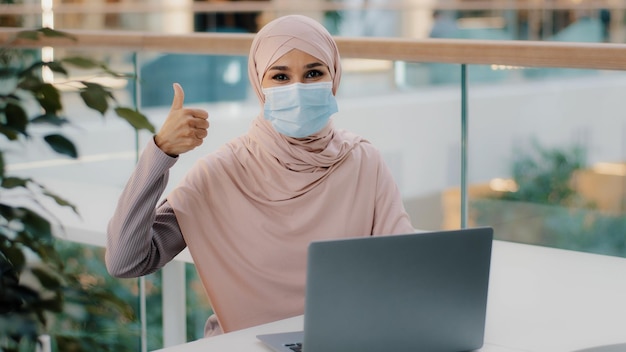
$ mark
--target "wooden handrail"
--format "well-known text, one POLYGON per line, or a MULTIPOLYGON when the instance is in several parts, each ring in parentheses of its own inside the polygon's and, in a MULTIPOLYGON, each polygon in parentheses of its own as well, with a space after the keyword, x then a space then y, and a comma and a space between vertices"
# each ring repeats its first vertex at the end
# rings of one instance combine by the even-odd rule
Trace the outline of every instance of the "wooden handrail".
MULTIPOLYGON (((575 68, 601 70, 626 70, 626 44, 580 43, 525 41, 468 40, 450 39, 429 39, 421 40, 402 38, 363 38, 335 37, 342 57, 417 62, 432 62, 465 64, 498 65, 529 67, 575 68)), ((254 34, 222 33, 161 34, 126 31, 103 31, 67 30, 63 31, 74 36, 76 41, 65 38, 43 38, 38 41, 32 41, 24 39, 13 41, 11 45, 17 47, 39 47, 48 46, 60 48, 100 48, 109 50, 146 51, 208 54, 223 55, 247 55, 254 34)), ((21 28, 0 28, 0 43, 5 43, 12 39, 21 28)))
MULTIPOLYGON (((12 41, 11 45, 17 47, 33 48, 47 46, 59 48, 98 48, 137 51, 147 51, 189 53, 198 53, 222 55, 247 55, 253 38, 253 34, 233 33, 208 33, 202 32, 186 34, 163 34, 129 31, 100 31, 78 30, 63 30, 63 32, 72 35, 76 40, 61 37, 51 38, 43 37, 37 41, 22 39, 12 41)), ((10 41, 23 28, 0 28, 0 42, 10 41)))

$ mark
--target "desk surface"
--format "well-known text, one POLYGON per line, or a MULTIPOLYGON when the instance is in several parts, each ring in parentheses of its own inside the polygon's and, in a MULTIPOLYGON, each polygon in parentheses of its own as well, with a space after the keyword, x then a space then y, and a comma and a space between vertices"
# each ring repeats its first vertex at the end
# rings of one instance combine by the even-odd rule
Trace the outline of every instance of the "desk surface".
MULTIPOLYGON (((559 352, 570 352, 600 346, 624 344, 620 349, 597 349, 598 352, 626 351, 626 259, 498 241, 494 241, 490 281, 485 338, 485 345, 480 352, 512 352, 516 351, 559 352)), ((255 338, 256 334, 301 330, 304 320, 300 316, 292 318, 160 350, 164 352, 225 351, 239 352, 270 351, 255 338)))

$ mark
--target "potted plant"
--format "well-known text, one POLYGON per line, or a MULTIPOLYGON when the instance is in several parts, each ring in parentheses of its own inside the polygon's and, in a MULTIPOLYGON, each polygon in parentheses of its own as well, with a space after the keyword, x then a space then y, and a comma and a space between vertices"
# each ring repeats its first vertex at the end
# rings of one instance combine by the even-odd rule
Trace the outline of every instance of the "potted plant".
MULTIPOLYGON (((68 76, 68 68, 75 67, 111 77, 130 79, 134 77, 113 71, 100 61, 81 56, 67 57, 48 62, 42 61, 36 51, 14 48, 11 40, 0 47, 0 139, 0 210, 0 313, 0 351, 21 351, 34 349, 40 336, 47 333, 50 314, 63 312, 65 303, 70 298, 75 301, 97 299, 100 304, 131 320, 133 311, 113 293, 98 288, 86 292, 78 276, 65 271, 65 263, 56 246, 53 228, 55 219, 43 204, 42 200, 53 200, 56 205, 69 208, 78 213, 75 206, 33 179, 13 176, 6 171, 5 155, 36 138, 40 138, 56 153, 71 158, 78 158, 78 153, 74 144, 61 133, 63 126, 71 123, 64 115, 62 95, 57 86, 42 79, 41 71, 44 67, 59 75, 68 76), (38 137, 31 133, 32 127, 38 125, 51 126, 50 132, 38 137)), ((87 107, 96 110, 104 117, 108 111, 114 110, 117 116, 127 121, 137 131, 144 129, 154 133, 154 128, 147 118, 135 109, 119 105, 110 89, 102 84, 85 80, 73 82, 79 86, 77 93, 87 107)), ((66 336, 51 336, 60 350, 103 350, 101 342, 86 343, 78 336, 70 334, 66 336)), ((75 40, 70 34, 47 28, 17 32, 15 39, 38 40, 41 36, 58 37, 75 40)))

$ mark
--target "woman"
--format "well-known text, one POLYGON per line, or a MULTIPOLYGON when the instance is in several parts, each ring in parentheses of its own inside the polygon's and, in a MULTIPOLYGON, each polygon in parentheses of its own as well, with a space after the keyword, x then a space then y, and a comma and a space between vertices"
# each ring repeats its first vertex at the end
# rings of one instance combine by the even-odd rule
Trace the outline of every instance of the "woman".
POLYGON ((303 314, 307 246, 311 241, 336 238, 409 233, 413 230, 396 185, 380 154, 369 142, 354 134, 334 128, 330 116, 337 111, 335 96, 341 76, 340 58, 335 42, 322 25, 307 17, 292 15, 274 20, 261 29, 253 40, 249 58, 249 78, 261 104, 261 111, 246 134, 231 141, 215 152, 201 158, 162 203, 155 207, 167 183, 169 169, 175 164, 177 156, 200 145, 209 125, 207 111, 183 108, 183 90, 176 84, 172 108, 160 131, 146 147, 109 223, 106 261, 109 272, 116 277, 135 277, 148 274, 162 267, 183 249, 188 246, 215 313, 207 322, 204 335, 209 336, 303 314))

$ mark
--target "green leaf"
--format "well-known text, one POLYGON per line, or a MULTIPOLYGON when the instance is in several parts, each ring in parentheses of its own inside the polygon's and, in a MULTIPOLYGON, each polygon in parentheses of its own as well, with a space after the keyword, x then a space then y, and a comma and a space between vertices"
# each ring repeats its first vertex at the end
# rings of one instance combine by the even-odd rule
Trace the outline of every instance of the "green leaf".
POLYGON ((72 158, 78 158, 78 153, 74 145, 70 140, 63 136, 58 134, 51 134, 44 137, 44 139, 50 146, 54 151, 60 154, 68 156, 72 158))
POLYGON ((6 136, 8 140, 17 140, 19 135, 18 134, 18 133, 11 129, 8 129, 0 125, 0 134, 2 134, 6 136))
MULTIPOLYGON (((12 264, 16 272, 21 273, 23 269, 26 264, 26 259, 25 254, 20 248, 16 248, 16 246, 11 246, 6 248, 2 248, 2 252, 8 259, 12 264)), ((0 237, 3 242, 8 242, 6 238, 0 237)))
POLYGON ((39 70, 46 64, 42 61, 37 61, 21 71, 17 74, 17 78, 21 78, 29 76, 38 76, 39 74, 39 70))
POLYGON ((103 116, 108 109, 108 102, 107 100, 111 95, 104 87, 98 84, 87 82, 82 81, 80 82, 86 86, 81 91, 80 95, 87 106, 99 112, 100 112, 103 116))
POLYGON ((57 195, 49 190, 44 186, 34 181, 33 179, 29 178, 8 177, 3 179, 1 185, 3 188, 10 189, 18 187, 22 187, 26 188, 30 182, 31 183, 37 185, 42 191, 44 195, 50 198, 55 201, 58 205, 62 206, 69 207, 78 215, 78 210, 73 204, 61 197, 57 195))
POLYGON ((60 62, 56 61, 51 61, 53 62, 48 62, 44 63, 44 65, 54 72, 63 74, 64 75, 67 77, 68 76, 68 72, 67 71, 60 62))
POLYGON ((26 31, 21 31, 17 33, 16 38, 22 39, 33 40, 38 40, 39 38, 39 32, 36 30, 24 30, 26 31))
POLYGON ((13 220, 14 218, 14 207, 4 204, 0 203, 0 215, 8 221, 13 220))
POLYGON ((40 124, 38 123, 47 124, 48 124, 56 126, 62 126, 69 123, 69 122, 70 121, 63 117, 59 116, 55 114, 43 114, 32 119, 31 122, 32 123, 40 124))
POLYGON ((0 153, 0 182, 4 182, 5 174, 5 169, 4 154, 1 150, 0 153))
POLYGON ((76 37, 68 33, 60 31, 46 27, 44 27, 37 30, 37 32, 41 33, 43 36, 48 37, 59 37, 71 39, 71 40, 76 41, 77 39, 76 37))
POLYGON ((6 119, 6 122, 3 127, 14 131, 25 136, 28 136, 27 130, 28 120, 27 114, 21 106, 13 103, 9 103, 5 105, 4 111, 6 119))
POLYGON ((40 240, 44 243, 51 243, 53 237, 51 229, 50 222, 46 219, 40 215, 33 211, 27 208, 20 207, 19 210, 23 211, 22 219, 24 227, 24 231, 28 233, 32 238, 36 238, 40 240))
POLYGON ((73 211, 74 213, 79 214, 77 208, 73 204, 57 195, 47 190, 46 188, 42 187, 46 196, 52 198, 57 204, 61 206, 70 207, 73 211))
POLYGON ((24 75, 20 80, 17 86, 18 89, 29 91, 34 95, 35 93, 43 83, 40 77, 36 75, 24 75))
POLYGON ((66 63, 79 68, 85 69, 89 69, 102 68, 104 65, 99 61, 92 59, 84 57, 67 57, 60 60, 64 63, 66 63))
POLYGON ((11 209, 9 215, 12 216, 14 221, 20 221, 23 227, 23 229, 15 233, 15 238, 12 242, 17 242, 41 258, 45 262, 49 264, 62 267, 63 263, 54 249, 54 239, 50 222, 45 218, 28 208, 21 207, 11 209))
POLYGON ((54 249, 54 237, 53 237, 45 232, 40 232, 32 233, 28 231, 22 231, 17 233, 17 237, 23 246, 24 247, 29 249, 29 252, 32 252, 41 258, 42 261, 50 265, 61 267, 63 266, 63 262, 58 253, 54 249))
MULTIPOLYGON (((63 300, 62 296, 58 294, 51 298, 43 299, 38 300, 36 305, 32 305, 37 309, 41 311, 46 311, 60 313, 63 309, 63 300)), ((45 321, 45 316, 42 315, 40 318, 40 322, 45 325, 46 319, 45 321)))
POLYGON ((25 179, 16 177, 8 177, 3 179, 1 185, 3 188, 10 189, 18 187, 27 187, 27 184, 33 180, 29 179, 25 179))
POLYGON ((101 61, 84 57, 79 56, 75 57, 68 57, 61 60, 63 63, 67 64, 83 69, 100 69, 104 71, 107 75, 118 78, 124 78, 128 79, 133 78, 134 74, 122 73, 114 71, 101 61))
POLYGON ((47 270, 40 268, 34 267, 31 271, 45 289, 55 290, 61 287, 61 281, 59 277, 53 273, 52 273, 47 270))
POLYGON ((18 68, 12 67, 1 67, 0 70, 0 78, 5 79, 10 79, 15 77, 19 75, 20 70, 18 68))
POLYGON ((104 72, 113 77, 119 78, 130 79, 134 79, 135 75, 136 74, 130 73, 123 73, 114 71, 109 68, 105 66, 101 68, 105 71, 104 72))
POLYGON ((62 106, 60 94, 58 90, 52 85, 47 83, 43 83, 36 86, 32 88, 31 91, 43 109, 48 113, 55 113, 62 110, 62 106))
POLYGON ((146 116, 132 109, 123 107, 117 107, 115 110, 116 114, 127 121, 137 130, 145 129, 155 134, 155 127, 151 124, 146 116))

